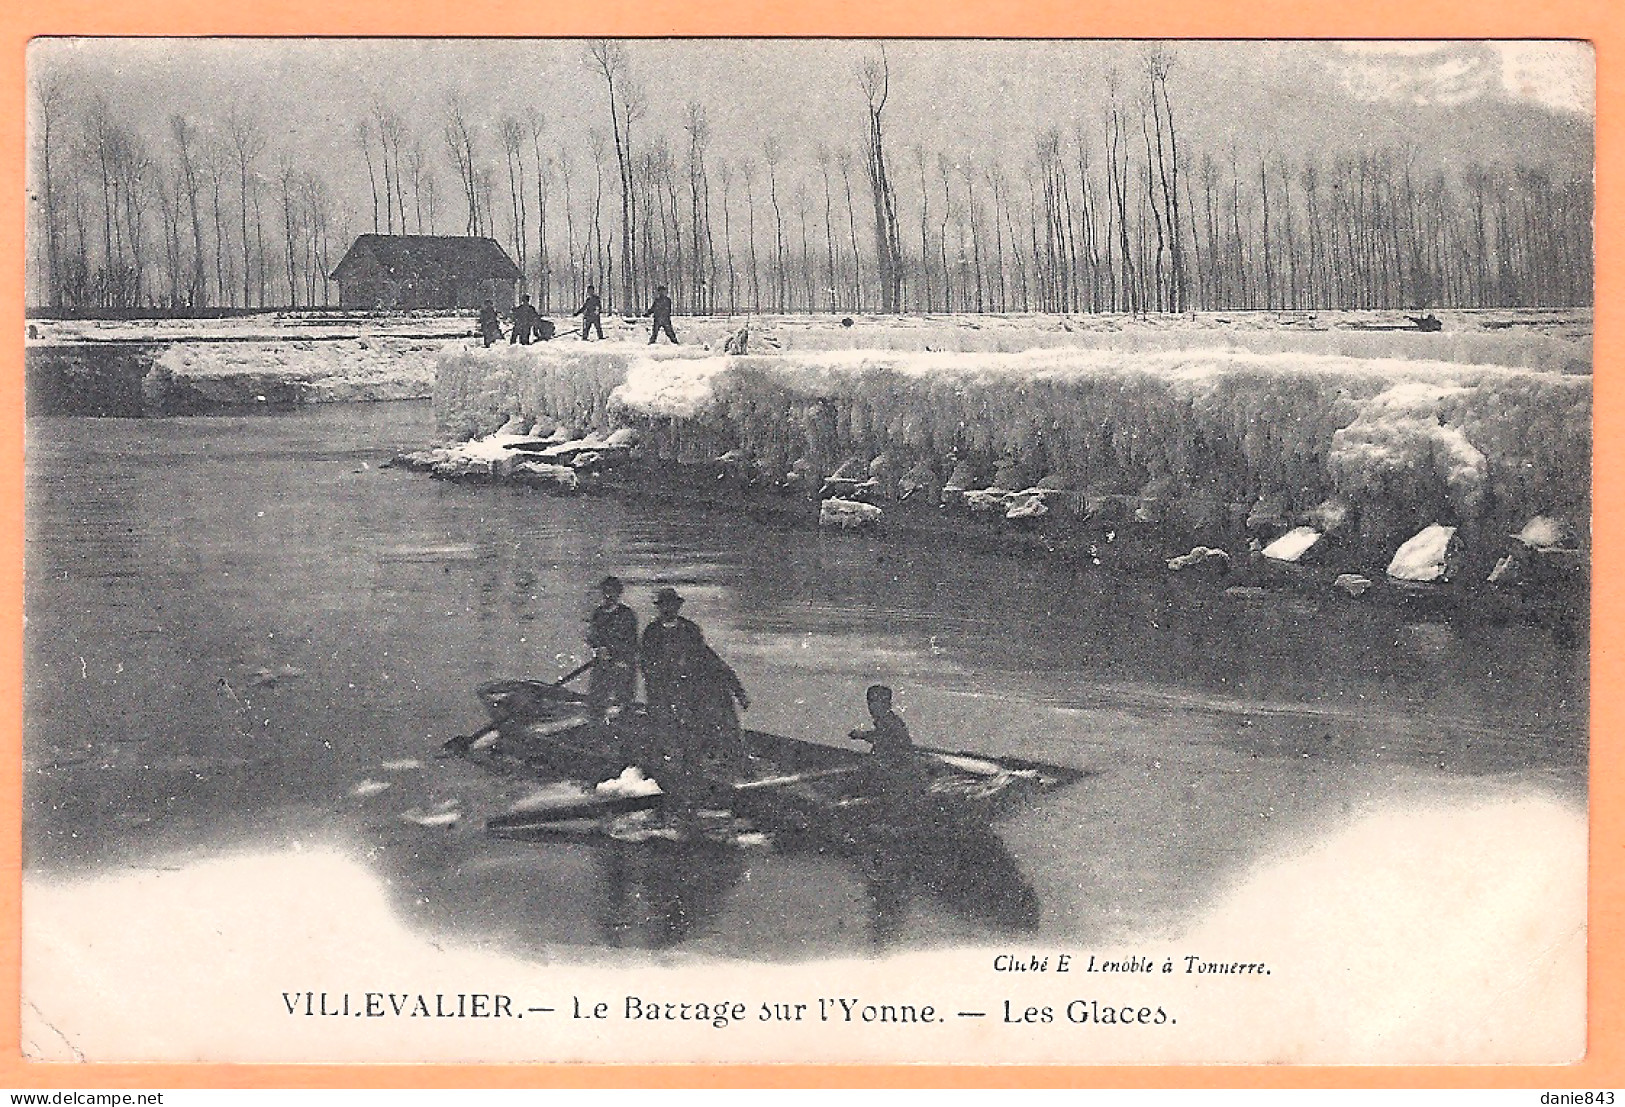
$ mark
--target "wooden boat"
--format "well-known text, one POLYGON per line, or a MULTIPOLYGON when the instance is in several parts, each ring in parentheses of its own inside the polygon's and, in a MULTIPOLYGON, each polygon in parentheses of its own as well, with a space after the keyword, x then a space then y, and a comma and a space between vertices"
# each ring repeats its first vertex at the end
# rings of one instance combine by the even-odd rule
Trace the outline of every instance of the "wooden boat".
POLYGON ((566 824, 659 809, 678 815, 707 810, 731 813, 762 829, 869 843, 888 834, 929 832, 933 834, 985 831, 993 816, 1022 800, 1071 785, 1089 774, 1085 770, 1025 759, 919 747, 903 762, 882 762, 859 750, 821 744, 745 729, 738 750, 673 748, 639 707, 608 716, 557 685, 531 680, 503 680, 480 686, 479 694, 490 715, 495 742, 471 744, 465 755, 498 770, 523 772, 541 779, 584 781, 589 787, 492 818, 488 830, 512 838, 545 835, 566 824))

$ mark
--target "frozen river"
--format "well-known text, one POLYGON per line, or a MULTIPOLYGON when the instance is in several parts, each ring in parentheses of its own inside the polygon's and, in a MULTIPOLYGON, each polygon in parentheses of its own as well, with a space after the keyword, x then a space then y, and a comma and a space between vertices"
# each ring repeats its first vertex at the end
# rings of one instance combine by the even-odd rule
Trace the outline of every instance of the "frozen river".
POLYGON ((339 849, 373 873, 406 925, 532 956, 569 947, 646 946, 755 957, 801 957, 887 945, 998 940, 1011 923, 986 907, 989 887, 1037 899, 1041 936, 1101 943, 1182 926, 1261 860, 1331 832, 1370 807, 1417 797, 1538 793, 1584 803, 1587 753, 1586 649, 1559 646, 1537 629, 1422 616, 1331 595, 1236 596, 1180 579, 1087 573, 949 548, 892 548, 881 539, 774 529, 720 512, 440 483, 380 464, 434 438, 427 403, 321 406, 278 417, 128 420, 34 419, 27 426, 25 865, 30 879, 50 881, 232 854, 318 846, 339 849), (654 584, 670 582, 753 695, 746 725, 810 739, 834 738, 862 722, 864 685, 889 682, 918 742, 1017 754, 1093 769, 1096 775, 999 825, 1002 843, 973 885, 929 887, 837 859, 792 851, 584 842, 537 845, 487 839, 482 820, 513 798, 515 785, 431 756, 443 740, 483 722, 474 686, 497 676, 559 676, 578 662, 589 586, 610 571, 629 581, 629 599, 646 617, 654 584), (421 827, 401 816, 455 806, 465 816, 453 827, 421 827))

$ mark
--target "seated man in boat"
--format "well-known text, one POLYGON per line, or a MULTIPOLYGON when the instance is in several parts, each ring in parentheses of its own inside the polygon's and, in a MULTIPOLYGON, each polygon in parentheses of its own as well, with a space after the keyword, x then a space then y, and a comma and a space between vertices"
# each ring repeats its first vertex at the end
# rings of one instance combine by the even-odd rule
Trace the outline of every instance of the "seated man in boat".
POLYGON ((909 812, 919 793, 921 778, 914 756, 912 739, 905 722, 892 711, 892 689, 883 685, 872 685, 866 691, 866 701, 873 725, 867 729, 855 729, 848 734, 851 739, 868 743, 871 756, 864 775, 867 788, 884 799, 893 813, 902 814, 909 812))
POLYGON ((744 752, 735 703, 741 709, 749 709, 749 698, 736 673, 706 644, 699 626, 679 614, 684 598, 670 587, 660 588, 654 597, 658 615, 642 633, 640 656, 650 717, 660 731, 671 755, 687 762, 689 753, 712 758, 736 759, 744 752))
POLYGON ((874 757, 893 763, 906 763, 912 760, 913 743, 906 725, 892 710, 893 692, 888 686, 872 685, 866 691, 866 702, 873 724, 872 728, 852 730, 848 736, 854 740, 867 742, 874 757))
POLYGON ((594 661, 587 692, 588 704, 599 709, 628 706, 634 701, 638 647, 638 620, 631 608, 622 602, 623 582, 616 576, 607 576, 598 585, 601 601, 589 615, 585 642, 593 649, 594 661))

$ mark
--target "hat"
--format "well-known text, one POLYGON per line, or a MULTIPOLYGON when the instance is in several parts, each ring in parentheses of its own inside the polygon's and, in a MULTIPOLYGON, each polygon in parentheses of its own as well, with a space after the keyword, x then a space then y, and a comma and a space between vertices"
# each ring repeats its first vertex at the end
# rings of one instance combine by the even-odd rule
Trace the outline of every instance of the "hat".
POLYGON ((667 606, 677 607, 683 603, 683 597, 674 589, 670 587, 662 587, 655 592, 654 601, 657 608, 663 608, 667 606))
POLYGON ((611 575, 603 578, 598 585, 598 589, 603 592, 615 595, 620 595, 624 589, 623 583, 619 577, 611 575))

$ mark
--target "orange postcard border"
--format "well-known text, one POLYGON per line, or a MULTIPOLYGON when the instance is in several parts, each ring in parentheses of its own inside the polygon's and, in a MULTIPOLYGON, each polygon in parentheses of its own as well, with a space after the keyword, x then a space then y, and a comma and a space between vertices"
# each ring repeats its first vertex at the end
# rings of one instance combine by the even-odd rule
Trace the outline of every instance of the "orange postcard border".
POLYGON ((1625 164, 1621 51, 1625 51, 1625 6, 1606 0, 1371 0, 1356 6, 1312 0, 1259 0, 1240 6, 1217 0, 1095 0, 1087 5, 1059 0, 842 0, 817 4, 780 0, 598 0, 594 4, 477 0, 450 8, 425 0, 287 0, 239 6, 217 0, 24 0, 0 13, 0 328, 14 336, 0 354, 0 612, 15 630, 0 639, 0 866, 0 1089, 170 1088, 734 1088, 881 1087, 912 1088, 1519 1088, 1565 1090, 1625 1088, 1625 951, 1621 940, 1625 893, 1625 751, 1608 738, 1625 716, 1620 660, 1625 631, 1611 621, 1621 610, 1622 451, 1625 398, 1610 369, 1621 348, 1621 185, 1625 164), (1588 1056, 1573 1066, 1458 1067, 775 1065, 375 1065, 367 1066, 47 1064, 25 1062, 20 1055, 21 808, 23 484, 24 55, 29 38, 44 35, 412 36, 461 37, 483 28, 519 33, 544 27, 551 37, 626 36, 1153 38, 1534 38, 1590 40, 1597 57, 1594 514, 1588 1056))

